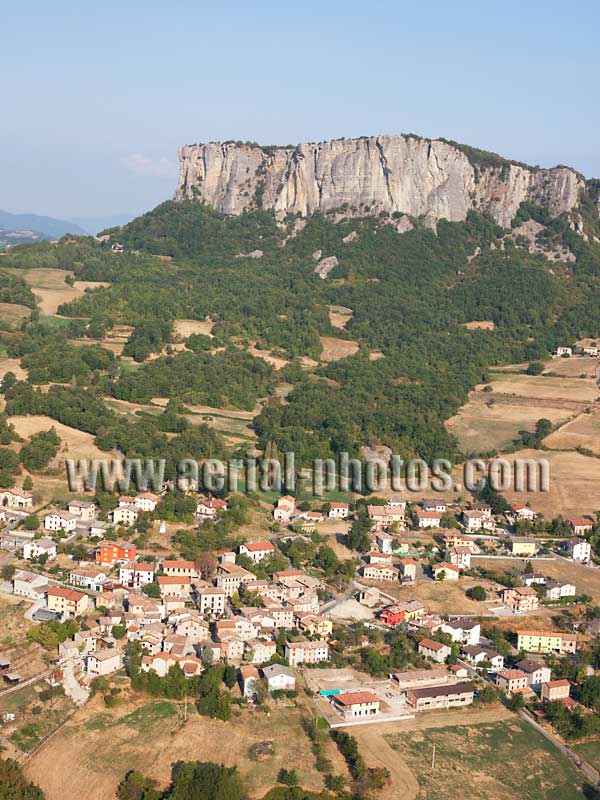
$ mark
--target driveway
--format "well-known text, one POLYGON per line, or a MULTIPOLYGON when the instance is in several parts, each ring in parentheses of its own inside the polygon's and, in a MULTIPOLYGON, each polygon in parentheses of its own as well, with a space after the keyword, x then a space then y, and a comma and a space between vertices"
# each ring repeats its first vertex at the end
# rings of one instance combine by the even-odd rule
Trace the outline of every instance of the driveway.
POLYGON ((89 699, 90 693, 89 689, 80 685, 75 676, 74 667, 74 663, 71 659, 64 662, 62 667, 63 671, 63 684, 65 692, 73 701, 76 705, 81 706, 89 699))

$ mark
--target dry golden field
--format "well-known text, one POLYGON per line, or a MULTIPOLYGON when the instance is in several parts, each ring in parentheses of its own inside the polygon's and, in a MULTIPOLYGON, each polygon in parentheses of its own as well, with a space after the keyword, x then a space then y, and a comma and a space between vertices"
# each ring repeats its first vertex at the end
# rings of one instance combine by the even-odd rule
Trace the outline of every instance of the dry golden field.
POLYGON ((355 354, 359 348, 359 344, 355 341, 339 339, 335 337, 320 336, 320 340, 323 348, 321 358, 326 362, 339 360, 355 354))
POLYGON ((18 328, 25 319, 29 317, 31 310, 26 306, 10 303, 0 303, 0 322, 4 324, 9 324, 13 330, 18 328))
MULTIPOLYGON (((38 751, 25 767, 26 775, 41 786, 48 800, 80 796, 84 786, 88 800, 103 800, 114 796, 117 785, 129 770, 136 769, 153 778, 164 788, 170 783, 172 764, 181 760, 205 760, 237 766, 253 797, 259 797, 276 784, 280 768, 296 769, 306 789, 319 790, 323 788, 323 776, 316 771, 309 741, 301 726, 302 711, 287 701, 271 702, 270 715, 250 709, 235 712, 228 723, 200 716, 190 706, 187 722, 183 721, 182 706, 169 701, 159 701, 133 694, 114 710, 105 709, 101 696, 95 698, 73 716, 60 732, 38 751), (263 760, 251 760, 248 748, 260 742, 273 742, 274 755, 263 760)), ((336 773, 344 773, 344 765, 335 748, 327 748, 327 755, 334 760, 336 773)))
POLYGON ((330 305, 328 308, 330 322, 333 327, 340 329, 344 329, 354 314, 353 310, 347 307, 334 305, 330 305))

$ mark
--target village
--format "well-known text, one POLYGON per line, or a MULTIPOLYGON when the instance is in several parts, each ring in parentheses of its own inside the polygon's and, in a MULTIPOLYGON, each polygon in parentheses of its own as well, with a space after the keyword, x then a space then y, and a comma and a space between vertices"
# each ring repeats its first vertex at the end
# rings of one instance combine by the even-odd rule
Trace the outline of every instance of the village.
MULTIPOLYGON (((98 680, 123 672, 136 646, 142 672, 165 680, 174 670, 191 680, 219 662, 235 668, 240 696, 252 704, 266 694, 294 696, 302 686, 312 696, 314 708, 331 729, 407 720, 426 712, 460 708, 499 698, 520 709, 525 703, 537 720, 545 720, 544 708, 557 701, 569 711, 582 706, 572 697, 573 688, 560 665, 565 659, 581 665, 585 675, 596 674, 589 658, 580 658, 597 621, 585 615, 563 616, 560 630, 554 612, 583 608, 592 602, 580 571, 596 572, 589 537, 595 523, 589 518, 568 520, 568 531, 560 537, 533 532, 536 511, 518 504, 499 516, 488 502, 472 502, 468 508, 451 508, 441 499, 425 499, 413 505, 399 498, 371 498, 365 503, 329 502, 319 510, 301 510, 292 496, 280 496, 272 507, 270 537, 241 543, 236 550, 218 550, 195 560, 158 557, 121 536, 134 531, 141 515, 164 533, 160 512, 163 497, 148 492, 118 498, 115 507, 102 514, 92 498, 72 500, 65 508, 49 508, 40 519, 40 530, 28 531, 24 522, 35 510, 31 493, 13 488, 0 493, 1 540, 4 556, 2 592, 28 602, 26 616, 35 624, 51 627, 74 621, 74 629, 48 655, 45 681, 60 686, 77 707, 87 703, 98 680), (357 531, 365 539, 343 590, 322 570, 282 565, 286 544, 329 539, 318 532, 332 526, 341 531, 357 531), (413 652, 403 669, 383 676, 344 661, 339 643, 343 629, 353 632, 359 653, 379 648, 390 632, 401 631, 413 652), (57 560, 66 543, 77 543, 77 559, 70 555, 71 566, 58 568, 57 560), (550 578, 548 564, 574 567, 572 580, 550 578), (514 562, 510 580, 500 583, 494 564, 514 562), (454 592, 464 584, 463 597, 482 611, 467 613, 454 592), (424 586, 430 601, 421 599, 424 586)), ((228 513, 228 499, 197 496, 196 526, 218 521, 228 513)), ((8 692, 36 677, 15 667, 9 650, 0 653, 1 673, 8 692)), ((3 734, 8 737, 20 721, 12 713, 4 718, 3 734)))

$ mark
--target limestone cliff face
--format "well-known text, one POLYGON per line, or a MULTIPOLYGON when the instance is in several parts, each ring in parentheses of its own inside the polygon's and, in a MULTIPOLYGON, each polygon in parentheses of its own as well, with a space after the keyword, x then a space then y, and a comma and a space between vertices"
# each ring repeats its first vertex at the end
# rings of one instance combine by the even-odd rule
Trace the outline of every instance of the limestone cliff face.
POLYGON ((429 140, 401 135, 301 144, 294 148, 262 148, 252 145, 229 143, 198 144, 180 148, 180 177, 175 199, 195 198, 228 215, 236 215, 253 208, 274 209, 278 217, 299 213, 303 216, 342 209, 347 216, 399 212, 424 219, 431 225, 443 218, 461 222, 472 208, 488 211, 499 224, 508 227, 522 200, 543 204, 555 215, 572 210, 578 203, 579 191, 585 184, 580 174, 570 168, 533 169, 498 159, 489 164, 470 157, 464 149, 441 140, 429 140))

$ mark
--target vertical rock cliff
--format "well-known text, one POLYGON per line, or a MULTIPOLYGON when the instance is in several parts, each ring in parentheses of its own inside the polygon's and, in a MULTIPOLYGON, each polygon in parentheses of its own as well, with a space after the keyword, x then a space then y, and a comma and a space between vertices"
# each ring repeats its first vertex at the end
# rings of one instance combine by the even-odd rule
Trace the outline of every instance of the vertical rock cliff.
POLYGON ((209 204, 224 214, 237 215, 252 208, 273 209, 279 218, 291 213, 306 216, 316 212, 341 211, 349 216, 356 215, 401 212, 434 224, 440 219, 463 221, 470 209, 487 210, 500 225, 509 226, 521 202, 529 201, 546 206, 554 215, 572 211, 577 205, 580 191, 585 185, 584 178, 573 169, 562 167, 547 169, 530 168, 496 156, 441 140, 429 140, 410 135, 368 137, 298 145, 294 148, 276 147, 262 148, 258 145, 228 142, 191 145, 180 148, 180 175, 175 199, 192 198, 209 204))

